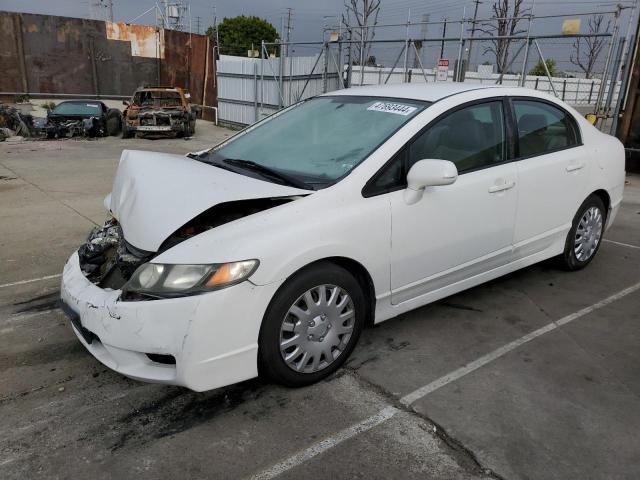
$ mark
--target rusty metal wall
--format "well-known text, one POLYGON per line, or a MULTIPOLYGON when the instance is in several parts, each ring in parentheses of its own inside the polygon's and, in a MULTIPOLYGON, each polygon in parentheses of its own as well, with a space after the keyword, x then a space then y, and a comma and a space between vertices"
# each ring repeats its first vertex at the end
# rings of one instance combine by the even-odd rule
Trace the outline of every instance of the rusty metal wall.
POLYGON ((206 36, 156 28, 152 26, 105 22, 85 19, 7 12, 0 13, 0 92, 94 95, 105 96, 130 96, 138 86, 160 84, 186 88, 191 91, 193 103, 202 104, 206 95, 206 105, 216 106, 216 92, 214 50, 212 41, 206 36))

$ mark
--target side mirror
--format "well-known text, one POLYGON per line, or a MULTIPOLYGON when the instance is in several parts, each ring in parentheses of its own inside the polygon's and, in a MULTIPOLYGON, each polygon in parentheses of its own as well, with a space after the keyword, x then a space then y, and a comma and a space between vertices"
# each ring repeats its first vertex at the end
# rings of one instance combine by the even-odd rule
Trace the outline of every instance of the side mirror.
POLYGON ((125 100, 123 100, 122 103, 123 105, 128 106, 130 105, 129 101, 125 100))
POLYGON ((458 172, 455 164, 450 161, 434 159, 427 159, 416 162, 410 169, 407 175, 407 188, 404 194, 405 202, 410 205, 416 203, 422 198, 425 188, 431 186, 440 186, 449 185, 455 182, 458 176, 458 172))

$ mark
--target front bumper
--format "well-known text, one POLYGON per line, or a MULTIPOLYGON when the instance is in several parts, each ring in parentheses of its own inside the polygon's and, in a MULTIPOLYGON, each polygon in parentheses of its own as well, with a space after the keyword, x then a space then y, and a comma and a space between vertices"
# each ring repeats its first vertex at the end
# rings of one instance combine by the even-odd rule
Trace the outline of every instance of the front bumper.
POLYGON ((132 126, 128 127, 130 131, 134 132, 149 133, 164 133, 181 130, 179 128, 171 126, 163 126, 145 125, 143 126, 132 126))
POLYGON ((61 300, 67 313, 78 316, 72 327, 80 341, 97 359, 108 367, 131 378, 153 382, 180 385, 198 391, 221 387, 257 376, 257 345, 261 319, 277 286, 256 286, 248 281, 222 290, 200 295, 170 299, 142 301, 119 301, 121 290, 102 289, 90 282, 80 270, 78 254, 74 252, 64 267, 61 288, 61 300), (172 355, 176 361, 175 365, 153 362, 146 354, 172 355))

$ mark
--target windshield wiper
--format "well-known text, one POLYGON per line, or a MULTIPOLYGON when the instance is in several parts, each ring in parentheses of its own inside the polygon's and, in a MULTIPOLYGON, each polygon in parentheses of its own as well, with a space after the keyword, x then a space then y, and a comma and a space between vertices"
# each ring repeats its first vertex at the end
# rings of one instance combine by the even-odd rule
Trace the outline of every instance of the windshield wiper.
POLYGON ((265 177, 268 177, 279 180, 290 186, 307 190, 312 189, 309 185, 304 182, 286 174, 284 174, 278 171, 257 163, 253 161, 240 159, 225 159, 221 162, 254 171, 265 177))

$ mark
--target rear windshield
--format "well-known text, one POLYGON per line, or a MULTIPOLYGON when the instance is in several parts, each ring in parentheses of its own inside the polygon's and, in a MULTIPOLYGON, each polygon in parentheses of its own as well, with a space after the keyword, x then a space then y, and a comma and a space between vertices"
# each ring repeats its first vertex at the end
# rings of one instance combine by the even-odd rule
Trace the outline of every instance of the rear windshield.
POLYGON ((99 116, 101 113, 101 106, 99 103, 89 102, 64 102, 57 105, 52 111, 52 113, 62 115, 92 115, 99 116))
POLYGON ((169 91, 143 91, 139 92, 136 92, 133 98, 133 104, 139 106, 171 107, 181 106, 182 104, 180 93, 169 91))

